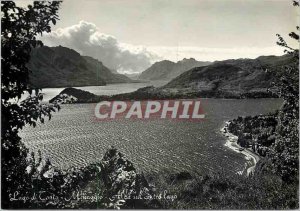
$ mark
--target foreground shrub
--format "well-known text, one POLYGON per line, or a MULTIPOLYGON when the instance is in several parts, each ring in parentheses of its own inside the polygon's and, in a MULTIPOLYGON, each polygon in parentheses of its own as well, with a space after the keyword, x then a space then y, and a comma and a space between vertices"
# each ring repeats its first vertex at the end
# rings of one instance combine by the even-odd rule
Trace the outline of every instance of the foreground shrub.
POLYGON ((164 209, 252 209, 295 209, 299 207, 298 194, 298 188, 297 184, 288 184, 283 181, 280 176, 269 174, 254 175, 250 177, 246 177, 238 175, 234 175, 230 176, 216 173, 205 175, 192 174, 192 178, 178 179, 175 175, 181 174, 179 173, 173 174, 169 172, 160 172, 153 174, 148 174, 147 179, 156 186, 156 191, 167 191, 170 193, 177 195, 177 199, 173 201, 164 201, 162 204, 164 209))

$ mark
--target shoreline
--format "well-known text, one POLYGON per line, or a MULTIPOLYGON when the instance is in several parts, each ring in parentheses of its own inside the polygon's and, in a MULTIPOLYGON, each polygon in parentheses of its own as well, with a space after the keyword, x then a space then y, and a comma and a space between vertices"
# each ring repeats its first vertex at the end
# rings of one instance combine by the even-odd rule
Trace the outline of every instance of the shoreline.
POLYGON ((226 138, 226 142, 224 145, 230 149, 238 153, 240 153, 244 155, 246 160, 245 167, 243 170, 237 172, 237 174, 242 175, 246 173, 247 176, 254 172, 256 164, 260 159, 260 157, 248 149, 242 147, 237 144, 238 136, 235 135, 229 132, 228 129, 229 121, 225 121, 225 126, 221 128, 221 132, 226 138), (240 149, 243 149, 241 152, 240 149))

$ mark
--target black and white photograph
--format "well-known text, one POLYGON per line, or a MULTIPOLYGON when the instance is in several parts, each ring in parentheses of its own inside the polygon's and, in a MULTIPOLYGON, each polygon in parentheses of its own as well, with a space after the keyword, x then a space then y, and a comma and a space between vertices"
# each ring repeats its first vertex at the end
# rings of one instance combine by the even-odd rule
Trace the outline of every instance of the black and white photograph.
POLYGON ((46 1, 16 0, 12 1, 1 1, 1 210, 27 209, 53 209, 125 209, 194 210, 299 210, 299 26, 300 0, 76 0, 46 1))

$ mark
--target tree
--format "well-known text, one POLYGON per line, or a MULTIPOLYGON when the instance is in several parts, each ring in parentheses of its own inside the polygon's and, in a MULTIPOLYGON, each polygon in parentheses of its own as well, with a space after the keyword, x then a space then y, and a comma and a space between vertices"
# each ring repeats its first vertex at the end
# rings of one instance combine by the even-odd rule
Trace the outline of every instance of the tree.
MULTIPOLYGON (((1 20, 2 28, 2 54, 1 61, 2 65, 1 82, 1 90, 2 98, 1 103, 2 125, 1 136, 2 192, 2 208, 8 209, 17 208, 70 208, 79 208, 83 205, 80 202, 66 201, 65 198, 70 199, 73 195, 73 191, 78 191, 94 180, 98 177, 100 166, 107 172, 104 159, 102 166, 92 165, 76 169, 74 168, 66 170, 55 169, 49 160, 42 160, 40 150, 37 157, 33 152, 29 156, 29 151, 24 145, 18 135, 19 130, 23 128, 26 124, 31 124, 34 128, 39 120, 43 124, 45 117, 51 118, 51 113, 59 109, 59 105, 55 103, 47 105, 41 103, 42 96, 39 92, 38 87, 31 87, 29 83, 29 70, 26 65, 30 58, 30 53, 32 49, 43 45, 42 42, 36 39, 36 35, 51 31, 50 23, 55 24, 58 19, 57 13, 61 2, 35 2, 26 8, 17 7, 14 2, 10 1, 1 2, 2 16, 1 20), (41 201, 37 200, 11 201, 15 193, 22 197, 30 197, 35 193, 35 189, 57 196, 59 200, 54 200, 50 199, 41 201), (30 95, 26 100, 19 102, 21 97, 27 91, 30 95), (31 97, 33 88, 36 94, 31 97)), ((132 173, 134 177, 125 178, 120 182, 125 186, 121 188, 108 185, 106 188, 107 193, 115 187, 119 192, 127 188, 127 183, 137 185, 133 185, 139 193, 143 191, 140 183, 145 181, 145 179, 135 174, 135 170, 130 162, 121 157, 117 160, 125 163, 120 167, 124 168, 123 174, 132 173)), ((118 171, 119 163, 114 163, 108 166, 115 171, 108 172, 113 176, 118 171)), ((103 199, 101 207, 110 207, 111 203, 104 204, 109 201, 108 196, 103 199)), ((113 206, 118 206, 118 200, 113 206)), ((93 204, 98 206, 98 201, 93 204)), ((118 178, 114 178, 116 183, 118 178)), ((110 157, 106 158, 110 161, 110 157)), ((90 202, 87 206, 91 206, 90 202)))
MULTIPOLYGON (((299 49, 295 49, 289 46, 281 35, 277 34, 279 40, 278 40, 277 44, 285 48, 285 53, 286 53, 292 56, 293 60, 291 64, 285 66, 276 72, 278 80, 274 85, 277 89, 277 94, 284 99, 283 105, 278 114, 278 124, 275 132, 276 136, 275 142, 271 149, 269 156, 272 160, 276 172, 280 174, 285 181, 295 181, 295 178, 298 178, 299 170, 298 149, 299 151, 299 133, 298 129, 299 125, 299 49)), ((296 32, 292 32, 288 35, 299 43, 299 36, 296 32)), ((293 5, 299 7, 299 1, 293 1, 293 5)), ((299 25, 295 28, 299 31, 299 25)))
POLYGON ((1 123, 1 149, 2 155, 1 159, 2 169, 2 206, 7 209, 9 201, 9 194, 16 190, 20 190, 24 187, 26 178, 24 175, 27 164, 26 158, 28 151, 21 141, 18 135, 18 131, 28 124, 35 126, 38 120, 43 123, 45 117, 51 118, 51 112, 60 108, 58 104, 49 105, 41 104, 42 96, 39 92, 38 87, 30 87, 29 82, 29 70, 26 66, 30 58, 31 49, 35 47, 42 46, 42 42, 36 39, 36 35, 51 31, 50 23, 56 24, 58 17, 57 13, 60 5, 59 1, 45 2, 35 2, 26 8, 17 7, 13 1, 1 1, 1 46, 2 50, 1 59, 1 112, 2 116, 1 123), (29 96, 26 100, 19 102, 22 94, 27 92, 31 95, 34 88, 35 90, 35 96, 29 96))

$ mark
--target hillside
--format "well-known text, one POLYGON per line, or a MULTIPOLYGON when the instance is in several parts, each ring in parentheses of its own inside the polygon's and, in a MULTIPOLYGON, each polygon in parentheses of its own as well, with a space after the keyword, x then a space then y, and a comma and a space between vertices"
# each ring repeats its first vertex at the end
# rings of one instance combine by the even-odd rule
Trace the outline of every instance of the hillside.
POLYGON ((271 83, 275 81, 274 73, 271 70, 278 68, 291 62, 291 57, 285 55, 283 56, 262 56, 255 59, 243 59, 218 61, 208 66, 194 68, 184 73, 173 80, 163 87, 163 89, 186 90, 199 92, 200 91, 207 91, 231 93, 239 95, 240 94, 256 92, 267 93, 267 89, 271 87, 271 83))
MULTIPOLYGON (((292 62, 292 57, 284 55, 286 56, 262 56, 255 59, 243 59, 219 61, 207 66, 197 67, 185 72, 164 86, 156 88, 157 87, 151 86, 142 88, 130 93, 121 94, 110 96, 95 96, 89 95, 87 96, 79 90, 72 89, 66 89, 60 94, 66 94, 78 98, 78 102, 97 102, 101 100, 131 100, 160 99, 205 98, 257 98, 279 97, 277 95, 268 91, 272 82, 275 82, 275 76, 274 71, 279 68, 292 62)), ((164 61, 165 63, 169 63, 169 61, 164 61)))
POLYGON ((46 46, 33 49, 31 53, 31 58, 27 66, 31 71, 29 76, 30 84, 35 87, 45 88, 46 87, 58 87, 81 86, 104 85, 108 83, 122 83, 131 82, 131 79, 123 75, 113 73, 99 61, 90 57, 82 56, 77 52, 71 49, 62 46, 54 47, 49 47, 46 46))
POLYGON ((176 63, 168 60, 164 60, 159 62, 154 63, 154 64, 143 72, 141 74, 138 79, 145 80, 170 80, 177 77, 178 76, 188 70, 192 68, 197 67, 208 65, 212 62, 204 62, 198 61, 192 58, 188 59, 184 59, 176 63))

